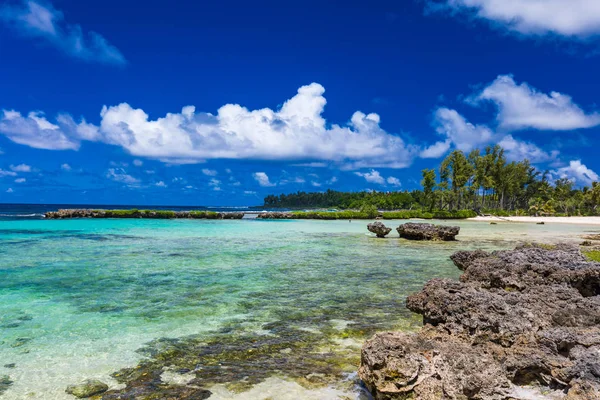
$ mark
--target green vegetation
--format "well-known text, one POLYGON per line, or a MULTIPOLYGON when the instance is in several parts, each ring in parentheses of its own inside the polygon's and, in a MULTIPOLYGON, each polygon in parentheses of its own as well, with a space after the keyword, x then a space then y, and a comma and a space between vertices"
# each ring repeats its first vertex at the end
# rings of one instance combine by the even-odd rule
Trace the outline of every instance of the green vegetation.
POLYGON ((126 210, 94 210, 94 212, 98 217, 107 218, 142 218, 165 219, 180 218, 182 217, 196 219, 215 219, 219 217, 219 213, 208 211, 198 211, 182 212, 176 213, 175 211, 165 210, 147 210, 130 209, 126 210))
POLYGON ((431 214, 433 218, 454 218, 465 210, 502 216, 517 215, 600 215, 600 182, 594 182, 588 187, 576 189, 573 182, 565 178, 551 180, 553 173, 539 171, 526 160, 508 162, 503 149, 499 145, 486 147, 483 151, 476 149, 467 154, 458 150, 453 151, 441 163, 437 169, 426 169, 422 171, 421 190, 389 192, 341 192, 330 190, 323 192, 310 193, 302 192, 267 196, 264 200, 264 206, 270 208, 335 208, 363 213, 369 211, 364 207, 374 207, 379 210, 408 210, 395 212, 399 219, 408 213, 417 212, 413 218, 426 218, 431 214))
POLYGON ((408 211, 382 212, 383 213, 375 212, 346 210, 344 211, 296 211, 291 214, 297 219, 317 219, 328 220, 373 219, 379 215, 384 219, 390 220, 393 219, 458 219, 471 218, 477 215, 474 211, 467 210, 453 211, 436 211, 432 213, 424 211, 408 211))
POLYGON ((584 251, 583 254, 591 261, 600 262, 600 250, 593 250, 589 251, 584 251))

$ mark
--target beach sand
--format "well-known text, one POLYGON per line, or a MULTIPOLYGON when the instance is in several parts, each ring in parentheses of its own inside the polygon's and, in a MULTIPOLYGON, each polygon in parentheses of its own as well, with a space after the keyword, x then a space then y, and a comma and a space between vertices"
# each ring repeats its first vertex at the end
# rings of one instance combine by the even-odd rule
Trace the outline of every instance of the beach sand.
POLYGON ((548 223, 573 224, 586 225, 600 225, 600 217, 589 217, 591 216, 583 217, 576 216, 566 217, 543 217, 521 216, 504 217, 488 216, 483 217, 479 216, 474 218, 470 218, 469 220, 483 222, 507 222, 530 223, 537 223, 541 222, 548 223))

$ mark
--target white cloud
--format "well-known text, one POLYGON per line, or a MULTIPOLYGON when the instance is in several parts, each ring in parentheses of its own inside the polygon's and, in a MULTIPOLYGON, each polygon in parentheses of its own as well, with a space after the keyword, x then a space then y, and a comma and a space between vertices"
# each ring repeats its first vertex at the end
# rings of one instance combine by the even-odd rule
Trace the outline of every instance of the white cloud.
POLYGON ((399 179, 395 177, 388 177, 386 180, 387 183, 393 186, 401 186, 401 183, 399 179))
POLYGON ((420 156, 422 158, 438 158, 445 154, 449 149, 452 143, 450 139, 443 141, 437 142, 421 151, 420 156))
POLYGON ((267 174, 263 172, 255 172, 257 173, 253 173, 253 178, 258 182, 260 186, 265 187, 270 187, 275 186, 275 184, 270 182, 269 178, 267 174))
POLYGON ((232 172, 232 170, 228 168, 226 168, 225 171, 227 174, 231 174, 232 172))
POLYGON ((106 177, 114 181, 122 183, 129 185, 136 185, 140 183, 140 180, 126 173, 126 171, 121 168, 109 168, 106 173, 106 177))
POLYGON ((214 191, 220 191, 221 189, 220 184, 221 186, 221 181, 217 179, 213 178, 209 181, 208 185, 212 187, 214 191))
POLYGON ((566 178, 571 180, 577 184, 586 185, 590 186, 592 182, 600 181, 600 177, 597 173, 590 169, 579 160, 571 160, 568 166, 557 169, 554 173, 561 178, 566 178))
POLYGON ((435 11, 455 11, 466 12, 476 17, 490 21, 507 29, 525 35, 539 35, 552 34, 574 38, 584 38, 600 34, 600 3, 596 0, 442 0, 442 2, 429 0, 429 9, 435 11))
POLYGON ((311 185, 315 187, 320 187, 323 185, 320 183, 315 181, 311 181, 311 185))
POLYGON ((334 176, 335 177, 333 177, 326 182, 326 183, 330 185, 337 182, 338 180, 338 178, 334 176))
POLYGON ((51 150, 78 150, 82 140, 96 140, 99 138, 98 133, 98 128, 88 123, 84 120, 77 124, 70 115, 59 114, 56 119, 56 123, 52 123, 46 119, 43 113, 39 112, 31 112, 25 117, 18 112, 9 110, 3 110, 0 120, 0 133, 3 134, 13 142, 35 148, 51 150))
POLYGON ((244 194, 247 195, 256 195, 256 192, 254 191, 244 191, 244 194))
POLYGON ((30 166, 26 164, 20 164, 18 165, 10 165, 10 169, 13 171, 18 172, 31 172, 31 166, 30 166))
POLYGON ((213 170, 205 168, 201 170, 204 175, 211 176, 215 176, 217 175, 217 171, 215 170, 213 170))
POLYGON ((475 125, 467 121, 464 117, 454 110, 442 107, 436 110, 434 117, 434 126, 438 134, 448 137, 446 142, 442 145, 438 143, 426 149, 423 153, 427 156, 431 156, 439 154, 445 145, 450 140, 458 150, 469 151, 484 144, 489 142, 493 138, 493 133, 491 129, 484 125, 475 125))
POLYGON ((0 169, 0 177, 11 176, 17 176, 17 174, 16 172, 4 170, 0 169))
POLYGON ((554 150, 550 153, 546 152, 533 143, 523 141, 516 139, 511 135, 505 135, 498 143, 506 152, 507 158, 512 161, 519 161, 525 159, 527 159, 533 163, 538 163, 547 162, 557 159, 559 152, 554 150))
POLYGON ((136 159, 134 160, 132 161, 134 162, 132 162, 134 166, 139 167, 143 165, 143 161, 136 159))
POLYGON ((155 186, 160 187, 167 187, 167 185, 163 182, 165 181, 159 181, 155 183, 155 186))
POLYGON ((24 178, 18 178, 17 180, 16 178, 14 182, 17 183, 22 183, 26 182, 26 179, 24 178))
POLYGON ((355 172, 356 175, 364 178, 367 182, 381 184, 381 185, 385 184, 385 179, 380 175, 379 171, 373 170, 369 171, 371 172, 363 173, 359 172, 355 172))
POLYGON ((499 112, 497 116, 499 128, 507 130, 535 129, 560 131, 587 128, 600 125, 600 114, 594 112, 587 114, 576 104, 572 100, 570 96, 556 92, 548 94, 542 93, 531 87, 527 83, 517 84, 511 76, 501 75, 480 93, 470 99, 472 103, 477 104, 483 101, 493 101, 497 106, 499 112))
MULTIPOLYGON (((219 108, 216 115, 196 111, 194 106, 184 106, 180 113, 169 113, 164 117, 153 120, 141 109, 135 109, 126 103, 102 108, 100 127, 87 124, 83 119, 78 125, 70 116, 60 115, 55 124, 51 123, 40 113, 31 113, 27 118, 12 110, 0 122, 0 132, 16 142, 34 147, 50 149, 77 149, 82 140, 98 140, 122 147, 132 155, 157 159, 170 163, 196 163, 211 159, 314 160, 318 162, 330 161, 342 164, 354 169, 371 167, 403 168, 409 166, 420 150, 415 146, 407 145, 400 136, 387 133, 379 126, 380 118, 377 114, 365 114, 358 111, 353 114, 347 127, 326 123, 322 116, 326 102, 323 87, 316 82, 299 88, 296 95, 284 102, 279 111, 267 108, 251 110, 236 104, 228 104, 219 108)), ((322 165, 310 163, 314 167, 322 165)))
POLYGON ((0 21, 4 22, 25 36, 43 40, 51 44, 67 54, 89 62, 98 62, 121 65, 126 63, 125 58, 118 49, 109 43, 104 37, 93 31, 85 33, 79 25, 66 23, 62 12, 56 9, 46 1, 40 2, 33 0, 21 0, 21 4, 6 4, 0 7, 0 21))
POLYGON ((12 193, 15 191, 11 188, 8 188, 6 191, 6 193, 12 193))
POLYGON ((65 163, 61 165, 61 169, 65 171, 71 171, 72 169, 72 168, 69 164, 65 163))
POLYGON ((324 168, 328 166, 328 164, 323 162, 311 162, 307 163, 304 163, 292 164, 292 166, 300 167, 319 168, 324 168))

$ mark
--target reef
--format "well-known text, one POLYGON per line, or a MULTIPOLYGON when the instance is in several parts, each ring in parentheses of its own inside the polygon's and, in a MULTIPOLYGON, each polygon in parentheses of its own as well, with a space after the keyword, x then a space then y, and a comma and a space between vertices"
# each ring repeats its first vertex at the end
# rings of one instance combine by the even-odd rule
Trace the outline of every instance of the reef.
POLYGON ((242 212, 222 212, 200 211, 179 211, 157 210, 139 210, 135 209, 129 210, 110 210, 88 209, 59 209, 61 210, 45 213, 45 218, 50 219, 96 218, 111 218, 156 219, 241 219, 246 215, 242 212))
POLYGON ((460 227, 454 226, 437 225, 425 223, 406 223, 399 226, 397 230, 401 238, 412 240, 443 241, 453 241, 460 231, 460 227))
POLYGON ((451 257, 457 267, 464 271, 459 281, 436 279, 429 281, 420 292, 407 298, 407 308, 422 315, 424 327, 417 333, 390 332, 377 334, 363 345, 359 375, 376 400, 403 399, 476 399, 497 400, 543 398, 578 400, 600 399, 600 263, 588 261, 576 246, 560 245, 554 247, 530 245, 511 250, 489 253, 482 251, 456 253, 451 257))
POLYGON ((371 232, 375 234, 379 238, 383 238, 388 235, 391 231, 392 229, 385 226, 383 223, 379 222, 375 222, 367 225, 367 229, 371 232))

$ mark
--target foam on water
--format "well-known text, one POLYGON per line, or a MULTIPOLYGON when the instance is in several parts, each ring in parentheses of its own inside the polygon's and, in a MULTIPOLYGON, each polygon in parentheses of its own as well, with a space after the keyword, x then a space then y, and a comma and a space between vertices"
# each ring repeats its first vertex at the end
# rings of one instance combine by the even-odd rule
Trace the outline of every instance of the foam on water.
MULTIPOLYGON (((460 273, 447 258, 454 250, 480 247, 486 249, 507 248, 522 240, 577 241, 585 227, 513 224, 490 225, 470 222, 459 222, 463 229, 457 243, 411 243, 393 238, 380 240, 364 235, 367 221, 255 221, 109 220, 13 220, 0 222, 0 376, 8 375, 13 382, 0 398, 60 400, 73 398, 64 393, 65 386, 90 378, 98 378, 113 387, 120 387, 109 375, 121 368, 134 365, 145 356, 137 350, 157 338, 178 338, 195 335, 208 340, 224 333, 235 336, 245 334, 278 335, 268 324, 282 322, 308 334, 334 335, 339 351, 358 352, 361 340, 348 336, 377 330, 415 328, 417 320, 404 308, 405 297, 421 288, 424 282, 433 277, 457 277, 460 273)), ((285 377, 270 377, 242 394, 228 390, 226 384, 213 387, 214 399, 333 399, 343 395, 355 398, 360 395, 356 388, 343 387, 306 388, 285 377)), ((167 371, 164 380, 188 379, 167 371)), ((385 221, 394 228, 399 222, 385 221)))

